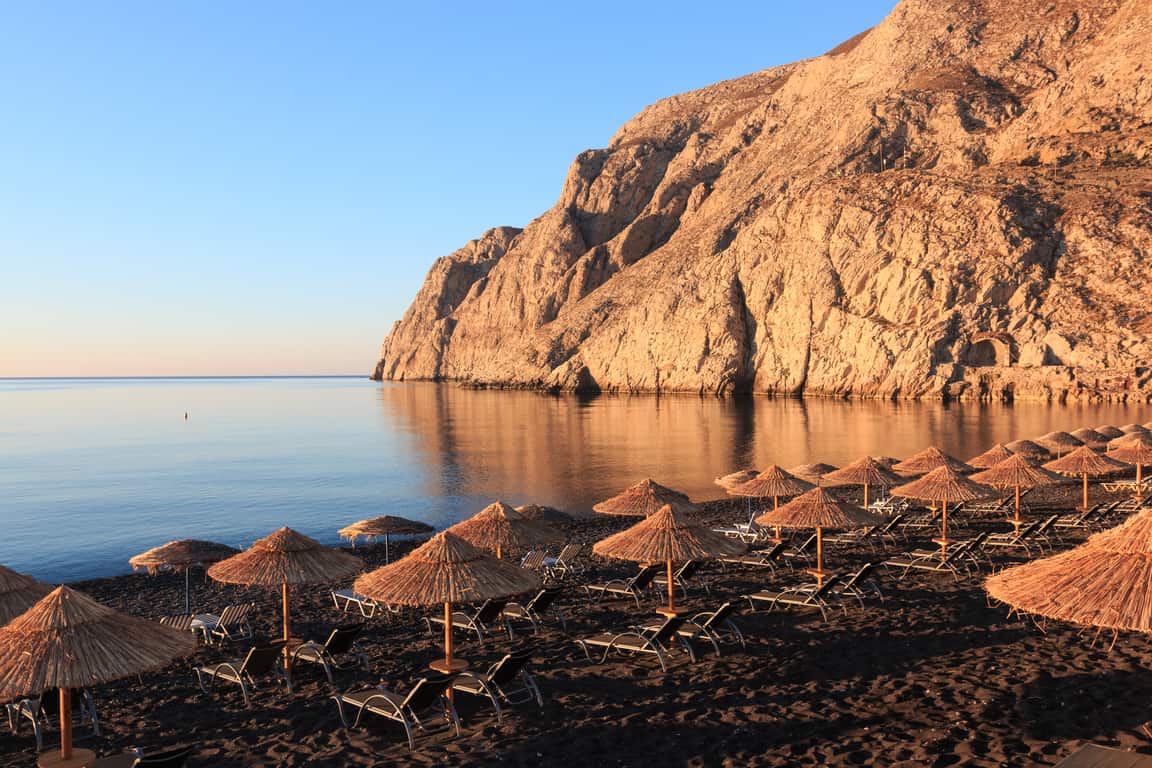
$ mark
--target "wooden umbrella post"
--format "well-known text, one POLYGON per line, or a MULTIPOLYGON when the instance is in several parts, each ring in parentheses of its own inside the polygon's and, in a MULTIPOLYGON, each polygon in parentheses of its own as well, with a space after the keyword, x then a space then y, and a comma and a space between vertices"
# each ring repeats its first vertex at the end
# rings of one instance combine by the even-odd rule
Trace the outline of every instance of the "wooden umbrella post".
POLYGON ((1018 483, 1015 487, 1015 515, 1012 522, 1016 533, 1018 534, 1022 522, 1021 518, 1020 497, 1020 486, 1018 483))
POLYGON ((1086 511, 1089 509, 1088 498, 1088 472, 1082 472, 1083 486, 1083 510, 1086 511))
POLYGON ((70 761, 73 755, 72 742, 72 720, 71 715, 70 692, 68 688, 60 687, 59 692, 61 742, 61 761, 70 761))
POLYGON ((452 658, 453 654, 452 619, 452 611, 450 602, 445 602, 444 609, 445 637, 445 673, 450 675, 453 665, 452 658))
POLYGON ((811 570, 808 572, 816 578, 818 587, 821 586, 825 575, 823 568, 822 549, 822 526, 816 526, 817 562, 817 566, 815 570, 811 570))
POLYGON ((947 547, 949 543, 947 529, 947 501, 942 500, 941 537, 935 541, 940 545, 942 558, 946 557, 947 551, 947 547))
POLYGON ((1138 503, 1142 502, 1142 464, 1137 462, 1136 483, 1136 499, 1138 503))
POLYGON ((863 508, 868 511, 869 508, 869 483, 864 481, 863 488, 863 508))
POLYGON ((667 562, 667 576, 668 598, 668 610, 669 614, 675 614, 674 598, 673 560, 670 557, 667 562))
POLYGON ((287 643, 290 639, 289 587, 288 582, 282 583, 282 605, 283 627, 283 637, 285 644, 283 649, 285 668, 287 672, 290 658, 290 650, 287 643))
MULTIPOLYGON (((781 528, 778 524, 775 527, 775 534, 774 543, 779 544, 782 540, 781 532, 781 528)), ((773 512, 777 511, 779 506, 778 503, 779 496, 774 494, 773 499, 773 512)))

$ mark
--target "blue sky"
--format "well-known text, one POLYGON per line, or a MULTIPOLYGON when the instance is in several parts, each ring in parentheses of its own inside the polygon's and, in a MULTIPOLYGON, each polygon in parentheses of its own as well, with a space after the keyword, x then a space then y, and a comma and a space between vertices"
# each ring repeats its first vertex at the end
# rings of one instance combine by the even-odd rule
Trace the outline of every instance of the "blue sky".
POLYGON ((586 148, 604 146, 621 123, 659 98, 824 51, 885 17, 893 0, 732 3, 459 3, 307 2, 75 2, 7 3, 0 7, 0 79, 5 118, 0 123, 0 329, 0 376, 368 373, 380 342, 415 294, 430 263, 495 225, 524 225, 555 202, 572 157, 586 148))

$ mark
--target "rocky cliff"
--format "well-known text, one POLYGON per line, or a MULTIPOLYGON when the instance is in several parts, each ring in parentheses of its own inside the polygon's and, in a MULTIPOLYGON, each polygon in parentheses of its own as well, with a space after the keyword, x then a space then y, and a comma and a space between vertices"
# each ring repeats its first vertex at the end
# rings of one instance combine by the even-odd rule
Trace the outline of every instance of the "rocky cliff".
POLYGON ((574 160, 558 203, 522 230, 498 228, 436 262, 410 309, 385 340, 374 378, 455 380, 473 384, 566 390, 812 393, 859 396, 1149 399, 1152 394, 1152 100, 1152 4, 1145 0, 903 0, 886 20, 821 56, 661 100, 622 126, 607 148, 585 152, 574 160))

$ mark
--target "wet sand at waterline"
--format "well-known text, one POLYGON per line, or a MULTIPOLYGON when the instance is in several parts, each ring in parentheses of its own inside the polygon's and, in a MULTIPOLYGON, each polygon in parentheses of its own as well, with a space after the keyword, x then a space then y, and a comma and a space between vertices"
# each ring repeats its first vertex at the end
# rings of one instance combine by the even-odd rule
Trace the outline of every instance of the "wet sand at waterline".
MULTIPOLYGON (((736 620, 748 638, 748 651, 725 645, 721 658, 702 649, 698 663, 677 655, 663 674, 653 659, 590 664, 572 639, 655 616, 656 597, 638 615, 630 602, 591 604, 574 594, 565 602, 568 633, 551 626, 537 638, 533 668, 547 701, 513 707, 498 723, 489 705, 459 694, 463 734, 418 735, 416 752, 409 753, 401 727, 373 717, 363 729, 343 730, 320 669, 309 667, 295 674, 296 692, 263 684, 247 710, 234 686, 206 696, 197 689, 189 660, 156 673, 94 689, 104 735, 80 744, 110 754, 137 745, 150 750, 194 742, 200 747, 192 766, 419 765, 772 765, 998 766, 1052 765, 1087 741, 1152 752, 1140 726, 1151 717, 1152 650, 1144 636, 1122 635, 1112 651, 1075 627, 1049 622, 1043 633, 1028 620, 1010 619, 1004 607, 989 607, 977 579, 955 582, 948 576, 882 576, 887 602, 832 615, 826 625, 815 612, 750 613, 743 602, 736 620)), ((427 633, 416 610, 397 620, 374 620, 359 645, 370 657, 372 671, 338 672, 337 689, 357 689, 381 683, 405 691, 441 652, 440 635, 427 633)), ((134 614, 155 617, 179 610, 183 600, 183 577, 136 575, 80 583, 76 586, 106 603, 134 614)), ((684 607, 703 610, 767 584, 781 586, 808 578, 799 573, 721 570, 713 565, 704 571, 713 595, 694 590, 684 607)), ((198 584, 199 608, 218 611, 226 602, 255 599, 260 605, 256 631, 270 637, 279 630, 278 595, 261 590, 198 584)), ((326 589, 301 590, 294 599, 294 629, 298 635, 323 640, 330 627, 350 618, 334 609, 326 589)), ((473 638, 459 639, 456 654, 483 669, 510 645, 505 635, 495 635, 481 645, 473 638)), ((26 726, 19 735, 0 738, 0 766, 32 766, 36 750, 26 726)), ((574 522, 569 535, 590 543, 636 520, 597 517, 574 522)), ((744 517, 741 501, 708 504, 708 519, 725 524, 744 517)), ((871 557, 870 552, 832 549, 829 567, 845 570, 871 557)), ((244 655, 244 642, 230 649, 201 648, 194 660, 202 663, 244 655)), ((634 572, 632 565, 595 560, 593 578, 634 572)), ((1070 507, 1076 502, 1074 486, 1045 492, 1070 507)), ((357 549, 371 566, 383 561, 382 546, 357 549)))

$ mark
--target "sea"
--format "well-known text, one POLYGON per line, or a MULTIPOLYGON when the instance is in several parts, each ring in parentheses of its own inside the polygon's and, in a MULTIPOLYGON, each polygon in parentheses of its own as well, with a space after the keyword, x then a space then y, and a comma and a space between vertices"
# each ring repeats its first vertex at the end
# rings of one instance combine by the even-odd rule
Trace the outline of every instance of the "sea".
POLYGON ((964 460, 995 444, 1061 429, 1149 421, 1150 406, 952 403, 753 396, 728 398, 688 395, 586 396, 467 389, 451 384, 374 382, 361 377, 280 378, 0 379, 0 564, 54 584, 126 573, 130 556, 175 539, 200 538, 242 547, 286 524, 329 545, 339 543, 337 530, 353 521, 390 513, 446 528, 499 498, 511 504, 539 503, 575 513, 590 513, 591 505, 648 476, 702 501, 724 496, 713 479, 738 469, 821 461, 840 466, 867 454, 903 457, 932 444, 964 460))

